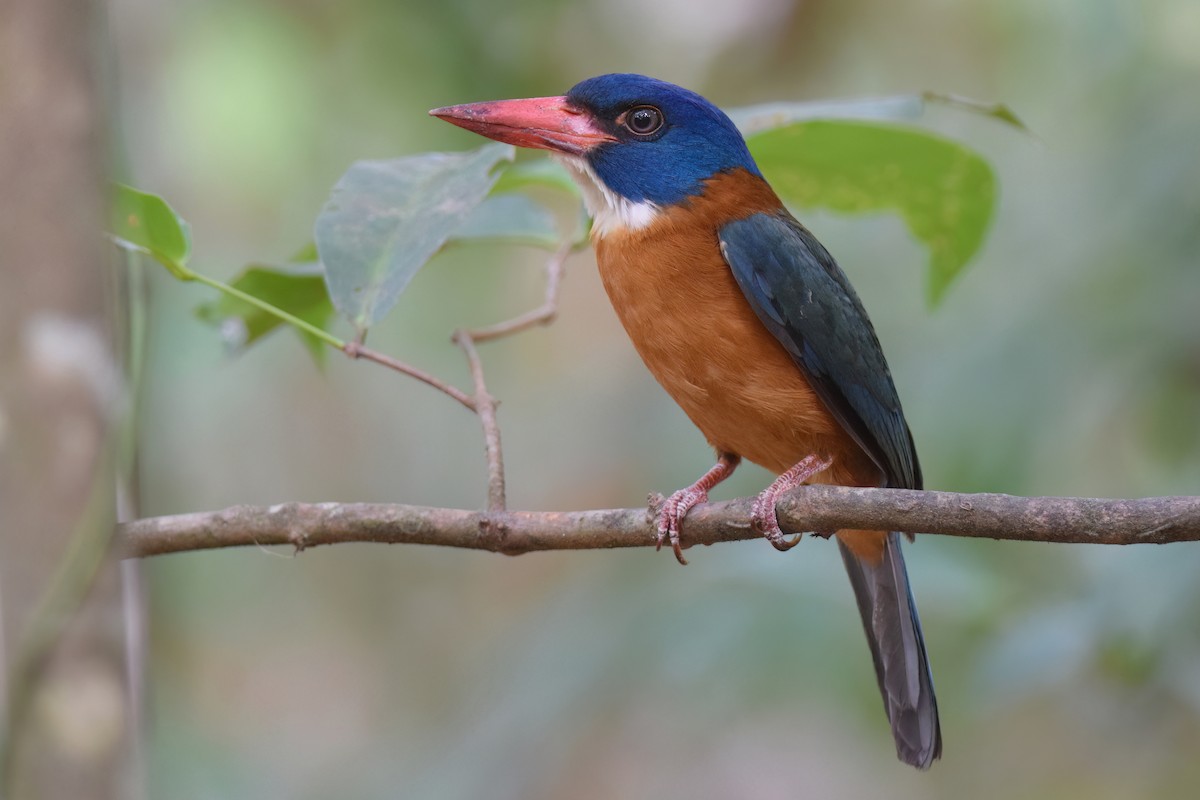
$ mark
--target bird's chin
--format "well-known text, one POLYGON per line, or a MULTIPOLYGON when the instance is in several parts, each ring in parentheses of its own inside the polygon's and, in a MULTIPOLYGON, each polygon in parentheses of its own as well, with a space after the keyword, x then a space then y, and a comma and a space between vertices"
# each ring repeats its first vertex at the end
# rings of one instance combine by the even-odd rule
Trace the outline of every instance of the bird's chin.
POLYGON ((603 238, 609 235, 632 232, 649 227, 661 215, 661 207, 649 201, 633 201, 612 191, 596 173, 585 156, 554 152, 551 156, 564 167, 579 187, 586 208, 593 221, 592 230, 593 239, 603 238))
POLYGON ((550 153, 552 159, 562 165, 579 188, 586 208, 590 216, 596 217, 606 204, 605 191, 598 177, 588 163, 585 157, 560 151, 550 153))

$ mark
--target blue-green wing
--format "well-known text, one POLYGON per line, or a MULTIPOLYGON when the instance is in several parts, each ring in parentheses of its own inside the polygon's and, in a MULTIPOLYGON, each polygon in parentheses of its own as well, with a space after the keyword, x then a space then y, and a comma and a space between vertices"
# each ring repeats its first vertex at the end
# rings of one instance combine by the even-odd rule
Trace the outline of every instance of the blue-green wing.
POLYGON ((808 230, 784 211, 775 214, 759 213, 725 225, 718 230, 722 253, 740 287, 760 320, 793 357, 831 413, 882 470, 890 487, 921 488, 922 482, 918 459, 887 364, 872 325, 861 302, 833 258, 808 230))

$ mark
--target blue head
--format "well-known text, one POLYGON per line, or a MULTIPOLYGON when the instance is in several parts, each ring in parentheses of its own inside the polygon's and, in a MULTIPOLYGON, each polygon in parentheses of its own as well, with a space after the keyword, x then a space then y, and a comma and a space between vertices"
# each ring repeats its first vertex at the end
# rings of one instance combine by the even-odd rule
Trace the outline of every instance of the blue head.
POLYGON ((585 80, 571 89, 566 96, 570 104, 588 113, 613 139, 599 144, 583 155, 599 179, 614 193, 634 202, 649 201, 659 205, 671 205, 700 192, 704 181, 720 172, 740 168, 760 174, 739 131, 722 111, 698 94, 666 82, 635 74, 609 74, 585 80))
POLYGON ((565 96, 488 102, 438 109, 430 113, 491 138, 526 147, 544 148, 566 156, 568 163, 580 159, 609 193, 634 204, 672 205, 702 191, 705 180, 721 172, 741 168, 760 175, 739 131, 725 114, 700 95, 667 82, 635 74, 607 74, 578 83, 565 96))

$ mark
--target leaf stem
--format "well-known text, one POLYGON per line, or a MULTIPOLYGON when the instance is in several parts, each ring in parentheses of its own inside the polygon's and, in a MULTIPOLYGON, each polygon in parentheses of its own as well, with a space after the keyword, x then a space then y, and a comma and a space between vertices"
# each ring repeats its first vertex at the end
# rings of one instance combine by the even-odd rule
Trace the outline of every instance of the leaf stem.
POLYGON ((340 350, 345 350, 346 342, 326 331, 263 300, 227 284, 194 271, 188 270, 189 278, 248 303, 276 317, 340 350))
POLYGON ((352 359, 363 358, 414 378, 446 394, 474 413, 478 411, 475 401, 465 393, 424 371, 379 352, 363 346, 366 330, 361 330, 355 341, 347 342, 320 328, 268 302, 228 284, 195 271, 176 261, 136 245, 127 246, 114 237, 114 241, 128 252, 139 252, 153 257, 178 279, 186 282, 195 281, 236 298, 270 314, 336 348, 352 359))

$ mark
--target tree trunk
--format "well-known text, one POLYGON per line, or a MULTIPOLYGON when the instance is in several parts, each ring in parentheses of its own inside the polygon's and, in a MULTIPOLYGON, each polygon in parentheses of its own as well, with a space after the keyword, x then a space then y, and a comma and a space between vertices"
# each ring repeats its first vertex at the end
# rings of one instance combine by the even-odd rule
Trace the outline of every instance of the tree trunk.
POLYGON ((108 552, 106 528, 114 523, 115 430, 123 401, 121 371, 114 353, 110 318, 113 296, 108 248, 101 236, 106 194, 104 104, 98 91, 98 5, 81 0, 3 0, 0 4, 0 626, 0 702, 5 703, 4 795, 10 798, 125 798, 137 794, 128 766, 132 740, 124 661, 119 569, 108 552), (45 600, 51 586, 57 587, 50 603, 45 600))

